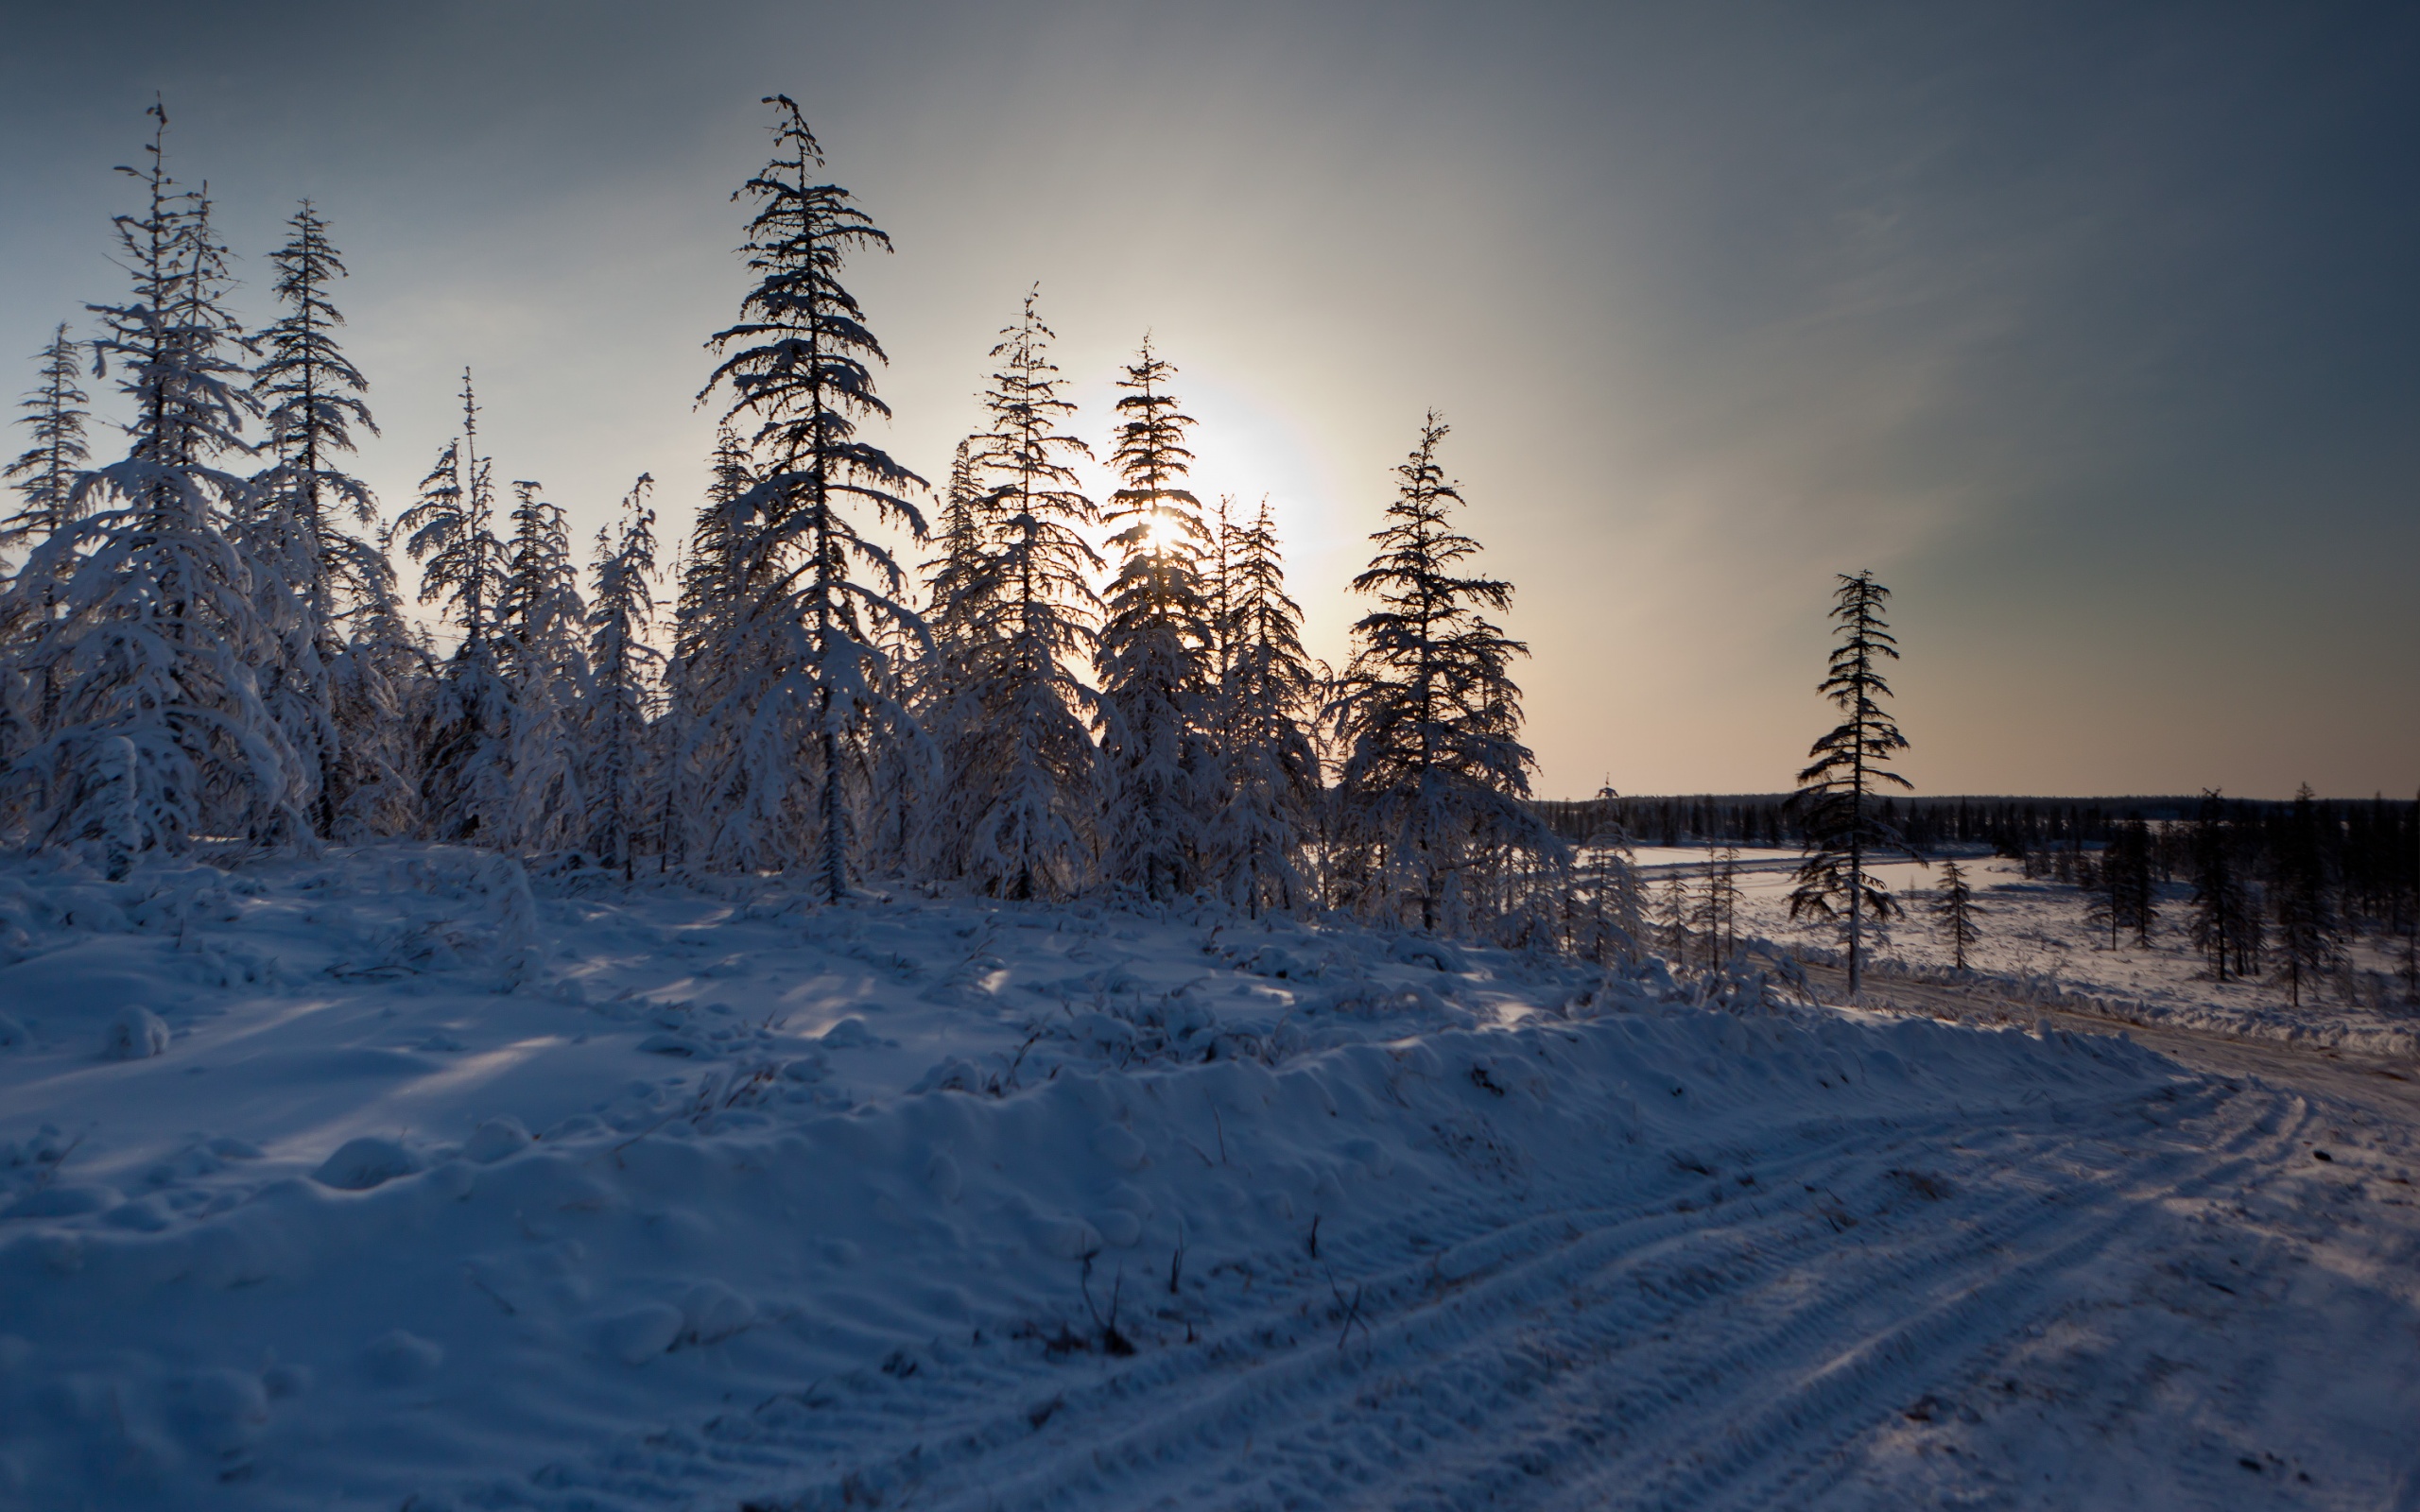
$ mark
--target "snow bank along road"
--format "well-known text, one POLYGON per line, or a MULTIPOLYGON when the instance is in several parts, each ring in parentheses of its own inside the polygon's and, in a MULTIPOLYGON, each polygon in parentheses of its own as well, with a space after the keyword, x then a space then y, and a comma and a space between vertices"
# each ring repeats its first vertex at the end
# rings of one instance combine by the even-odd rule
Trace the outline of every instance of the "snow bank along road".
POLYGON ((2115 1037, 1821 1010, 1690 1006, 1669 981, 1352 931, 908 902, 818 911, 769 892, 583 895, 424 848, 239 878, 0 880, 0 1507, 689 1507, 2420 1506, 2420 1220, 2412 1205, 2413 1120, 2395 1104, 2298 1084, 2287 1049, 2258 1076, 2206 1074, 2115 1037))

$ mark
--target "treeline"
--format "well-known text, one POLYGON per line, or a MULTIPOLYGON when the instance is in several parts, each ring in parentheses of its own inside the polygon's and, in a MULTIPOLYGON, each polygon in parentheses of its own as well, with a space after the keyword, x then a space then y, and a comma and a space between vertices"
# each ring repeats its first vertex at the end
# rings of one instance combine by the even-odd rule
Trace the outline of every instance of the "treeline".
POLYGON ((1175 367, 1147 344, 1124 369, 1105 438, 1115 491, 1088 498, 1075 467, 1089 456, 1032 295, 993 348, 979 422, 935 487, 869 439, 883 351, 841 278, 849 259, 890 242, 838 184, 796 105, 776 95, 772 159, 742 184, 751 280, 699 394, 722 419, 708 490, 666 552, 651 477, 640 475, 586 554, 540 482, 507 480, 466 372, 459 429, 392 519, 345 466, 359 434, 375 429, 333 294, 345 270, 324 218, 306 200, 271 260, 276 318, 255 332, 236 318, 211 201, 169 176, 159 107, 134 211, 114 221, 128 296, 90 307, 98 335, 59 335, 42 353, 0 549, 19 554, 0 593, 0 841, 80 852, 115 876, 150 855, 229 854, 406 835, 614 871, 792 873, 835 901, 872 882, 1050 900, 1101 888, 1155 900, 1215 898, 1252 911, 1322 908, 1442 931, 1623 950, 1635 911, 1616 855, 1579 860, 1530 806, 1514 641, 1495 624, 1513 590, 1481 572, 1433 412, 1422 426, 1356 590, 1372 601, 1341 670, 1305 655, 1269 510, 1197 499, 1175 367), (99 464, 87 377, 114 380, 125 453, 99 464), (435 634, 404 605, 397 558, 413 559, 435 634))

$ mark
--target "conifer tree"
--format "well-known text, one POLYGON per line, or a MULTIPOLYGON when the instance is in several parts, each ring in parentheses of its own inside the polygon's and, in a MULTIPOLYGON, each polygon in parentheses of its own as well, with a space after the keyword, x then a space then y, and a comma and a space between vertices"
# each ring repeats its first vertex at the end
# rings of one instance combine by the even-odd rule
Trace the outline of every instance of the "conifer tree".
POLYGON ((495 533, 492 459, 477 453, 477 407, 468 369, 462 388, 463 433, 449 443, 420 485, 416 503, 396 521, 411 557, 422 564, 420 602, 440 603, 458 640, 441 674, 422 775, 424 821, 430 833, 442 840, 470 840, 501 848, 510 846, 515 795, 510 762, 514 712, 505 670, 502 620, 507 567, 506 550, 495 533))
POLYGON ((1355 655, 1325 714, 1346 747, 1337 792, 1345 841, 1362 852, 1371 893, 1357 901, 1364 911, 1433 930, 1459 932, 1468 925, 1465 897, 1477 872, 1510 849, 1561 856, 1562 846, 1527 804, 1533 756, 1519 740, 1521 713, 1509 662, 1528 650, 1483 616, 1511 607, 1511 584, 1459 573, 1480 549, 1477 541, 1452 528, 1447 510, 1464 501, 1436 458, 1448 429, 1433 410, 1424 420, 1420 441, 1397 471, 1399 486, 1385 527, 1372 537, 1379 552, 1352 587, 1377 598, 1380 607, 1354 626, 1355 655))
POLYGON ((856 433, 863 421, 890 414, 874 391, 871 365, 886 360, 856 301, 838 280, 851 252, 890 244, 840 186, 816 181, 824 155, 793 100, 777 94, 774 157, 733 197, 754 201, 746 251, 759 281, 742 301, 740 321, 709 340, 721 358, 700 399, 726 390, 725 423, 748 420, 755 477, 740 501, 727 692, 700 715, 721 760, 703 788, 714 808, 708 847, 716 862, 750 869, 809 859, 825 898, 838 902, 850 892, 852 832, 867 778, 867 743, 881 725, 892 738, 914 738, 882 647, 887 627, 921 624, 900 601, 906 578, 888 548, 859 531, 858 511, 924 538, 925 521, 904 493, 924 482, 856 433))
POLYGON ((37 386, 21 403, 23 423, 31 433, 32 444, 2 472, 21 498, 16 509, 0 520, 0 556, 46 540, 67 528, 75 520, 75 482, 89 455, 86 434, 90 395, 80 387, 76 344, 68 338, 68 326, 62 322, 40 354, 37 386))
POLYGON ((132 413, 126 458, 78 478, 67 507, 79 519, 38 546, 26 569, 38 580, 76 564, 54 613, 24 657, 27 672, 57 689, 57 703, 14 768, 41 784, 32 817, 36 838, 49 844, 100 841, 111 871, 122 872, 141 850, 184 851, 199 833, 240 835, 255 845, 308 840, 308 824, 296 804, 295 755, 263 703, 252 671, 268 650, 250 565, 228 533, 249 489, 218 460, 249 451, 239 432, 253 404, 237 384, 244 334, 221 303, 228 275, 205 193, 179 193, 164 167, 165 110, 155 104, 147 167, 121 169, 145 187, 145 209, 113 220, 133 289, 126 303, 93 307, 105 332, 95 344, 97 373, 113 362, 132 413))
POLYGON ((659 736, 663 753, 657 788, 661 804, 658 836, 666 864, 706 853, 708 835, 700 816, 717 812, 723 804, 708 794, 708 783, 733 775, 740 730, 708 722, 706 713, 722 705, 734 685, 739 585, 742 579, 743 505, 755 484, 745 446, 729 425, 718 428, 707 491, 675 576, 678 583, 671 652, 665 669, 666 709, 659 736))
MULTIPOLYGON (((37 387, 20 404, 33 443, 2 472, 19 496, 18 507, 0 519, 0 559, 17 548, 41 544, 65 533, 76 520, 75 483, 89 455, 86 436, 89 396, 80 387, 76 347, 62 322, 41 354, 37 387)), ((73 559, 63 553, 48 556, 43 572, 18 570, 0 585, 0 773, 5 773, 37 730, 46 726, 56 710, 55 666, 42 665, 29 681, 17 676, 20 663, 53 617, 66 576, 73 572, 73 559)))
POLYGON ((2226 982, 2231 969, 2238 975, 2249 974, 2257 952, 2261 921, 2238 858, 2238 843, 2225 818, 2224 806, 2217 790, 2204 790, 2189 839, 2192 889, 2187 926, 2195 946, 2209 959, 2216 981, 2226 982))
POLYGON ((624 501, 618 533, 598 529, 589 619, 588 657, 592 670, 592 694, 586 712, 588 844, 603 865, 620 869, 626 881, 634 876, 634 855, 646 805, 646 763, 653 675, 664 660, 648 637, 655 607, 651 581, 655 571, 654 510, 647 504, 653 478, 643 473, 624 501))
POLYGON ((1954 967, 1961 971, 1968 968, 1968 952, 1979 941, 1980 932, 1975 919, 1985 910, 1973 901, 1973 891, 1957 861, 1949 860, 1944 863, 1943 885, 1932 908, 1950 944, 1954 967))
MULTIPOLYGON (((1567 948, 1578 956, 1607 967, 1637 956, 1644 933, 1640 886, 1629 833, 1608 810, 1602 810, 1585 843, 1576 870, 1567 948)), ((1610 783, 1601 796, 1611 797, 1610 783)))
POLYGON ((1201 582, 1201 557, 1208 545, 1196 497, 1183 487, 1192 455, 1184 443, 1193 421, 1167 389, 1176 369, 1152 352, 1148 339, 1117 383, 1128 392, 1115 403, 1119 419, 1111 461, 1125 486, 1114 491, 1103 518, 1120 560, 1094 656, 1100 696, 1095 711, 1107 785, 1103 872, 1107 879, 1164 901, 1190 890, 1199 879, 1203 849, 1202 824, 1212 805, 1218 777, 1206 730, 1214 692, 1208 664, 1214 645, 1201 582))
POLYGON ((2320 830, 2322 822, 2311 788, 2305 782, 2297 791, 2274 856, 2271 902, 2274 917, 2279 972, 2289 988, 2290 1003, 2298 1007, 2303 989, 2340 962, 2339 920, 2320 830))
POLYGON ((1255 917, 1265 909, 1294 912, 1313 896, 1302 859, 1314 832, 1321 795, 1321 765, 1310 728, 1318 707, 1323 678, 1301 644, 1301 609, 1285 592, 1282 559, 1266 497, 1250 525, 1227 526, 1223 501, 1219 598, 1225 608, 1217 624, 1223 677, 1214 706, 1219 713, 1212 729, 1224 760, 1221 804, 1209 832, 1208 853, 1229 898, 1255 917))
POLYGON ((1908 848, 1875 802, 1878 784, 1912 785, 1883 764, 1909 745, 1880 700, 1892 696, 1880 663, 1899 657, 1883 613, 1890 593, 1867 572, 1840 576, 1832 613, 1839 636, 1820 689, 1846 717, 1810 747, 1811 764, 1800 773, 1793 801, 1805 838, 1805 852, 1789 900, 1789 917, 1834 920, 1845 913, 1849 994, 1860 992, 1867 915, 1880 924, 1897 912, 1897 902, 1866 865, 1876 850, 1908 848))
POLYGON ((1087 728, 1098 696, 1072 675, 1068 662, 1092 651, 1099 602, 1087 578, 1103 565, 1078 529, 1098 522, 1098 507, 1078 488, 1072 459, 1090 455, 1081 440, 1060 430, 1074 404, 1059 397, 1058 369, 1046 357, 1051 333, 1036 315, 1036 291, 1028 292, 1018 323, 1006 328, 991 355, 1000 362, 982 399, 991 429, 971 439, 969 462, 982 566, 965 582, 965 597, 942 607, 966 624, 967 687, 950 722, 940 730, 946 775, 935 838, 947 868, 995 895, 1015 899, 1064 897, 1088 880, 1096 854, 1100 809, 1100 761, 1087 728))
POLYGON ((1736 846, 1723 846, 1706 873, 1697 909, 1697 920, 1703 933, 1708 970, 1718 969, 1737 949, 1737 915, 1742 893, 1738 884, 1739 853, 1736 846))
POLYGON ((580 598, 566 521, 560 507, 544 499, 535 481, 514 482, 513 531, 498 607, 503 676, 513 711, 509 759, 512 799, 510 821, 503 844, 528 853, 562 850, 585 836, 587 799, 581 788, 580 739, 591 685, 586 650, 587 610, 580 598))
POLYGON ((343 745, 348 732, 375 741, 365 726, 389 700, 389 691, 368 685, 378 674, 375 664, 349 664, 346 621, 372 600, 391 593, 391 565, 382 550, 356 532, 376 521, 375 501, 367 486, 340 469, 341 456, 354 450, 354 428, 378 432, 364 400, 367 382, 338 346, 335 331, 345 322, 329 297, 329 285, 347 271, 313 205, 306 199, 288 222, 292 236, 270 259, 278 273, 271 289, 285 312, 262 333, 263 360, 253 374, 252 392, 265 416, 272 465, 257 477, 242 537, 262 576, 255 596, 283 607, 275 662, 263 672, 269 706, 306 764, 305 782, 318 829, 328 833, 347 800, 343 745))

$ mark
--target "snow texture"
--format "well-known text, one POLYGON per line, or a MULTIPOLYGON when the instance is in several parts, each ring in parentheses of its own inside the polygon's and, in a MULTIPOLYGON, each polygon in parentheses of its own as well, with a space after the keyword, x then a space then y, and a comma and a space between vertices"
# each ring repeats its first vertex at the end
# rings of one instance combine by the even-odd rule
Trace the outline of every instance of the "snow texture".
POLYGON ((2393 1505, 2420 1477, 2411 1123, 2259 1082, 2203 1076, 2118 1037, 1972 1027, 1787 1004, 1753 978, 1683 989, 1668 976, 1303 922, 903 899, 825 907, 773 881, 624 891, 588 873, 549 881, 446 846, 396 845, 248 868, 139 867, 119 882, 64 856, 0 863, 0 992, 23 1041, 0 1057, 0 1506, 152 1508, 865 1506, 1422 1505, 2393 1505), (109 1060, 104 1031, 139 1002, 167 1029, 168 1055, 109 1060))

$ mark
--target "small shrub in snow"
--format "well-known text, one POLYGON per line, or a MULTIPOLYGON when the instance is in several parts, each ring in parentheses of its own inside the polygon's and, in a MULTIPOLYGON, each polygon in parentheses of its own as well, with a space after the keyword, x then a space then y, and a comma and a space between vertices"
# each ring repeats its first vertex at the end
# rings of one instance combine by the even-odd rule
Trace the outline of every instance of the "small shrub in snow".
POLYGON ((170 1032, 165 1022, 143 1005, 127 1005, 112 1021, 105 1034, 103 1054, 106 1058, 125 1060, 148 1058, 164 1053, 169 1043, 170 1032))
POLYGON ((311 1174, 314 1179, 336 1190, 367 1191, 396 1177, 416 1173, 422 1168, 419 1159, 401 1144, 383 1138, 364 1136, 345 1143, 311 1174))

